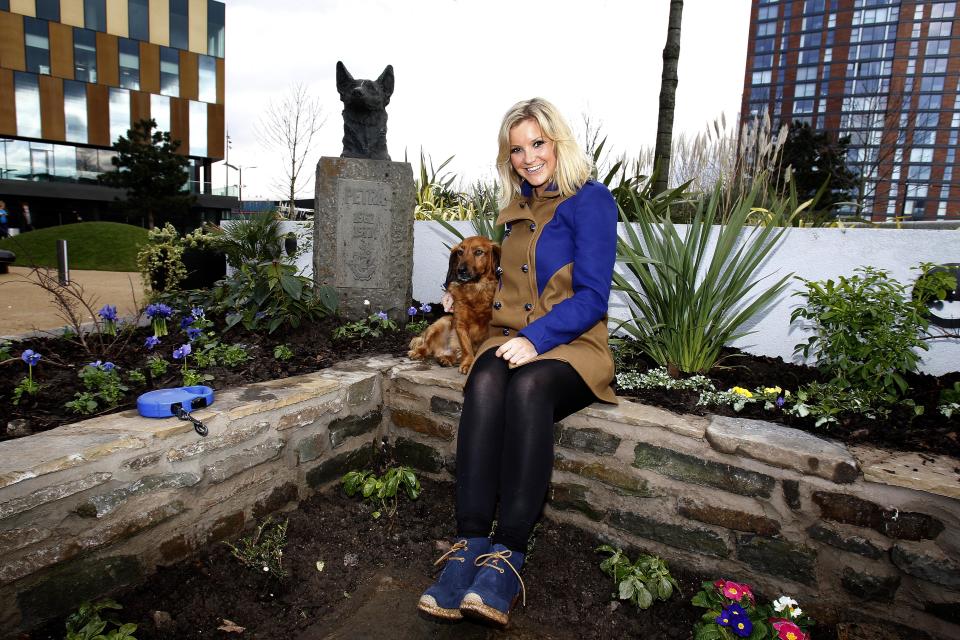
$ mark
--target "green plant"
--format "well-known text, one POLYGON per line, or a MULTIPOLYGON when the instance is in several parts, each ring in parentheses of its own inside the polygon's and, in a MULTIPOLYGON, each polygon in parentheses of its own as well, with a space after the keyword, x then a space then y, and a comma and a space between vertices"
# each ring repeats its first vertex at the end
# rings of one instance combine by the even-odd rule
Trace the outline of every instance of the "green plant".
POLYGON ((288 360, 292 358, 294 354, 292 349, 288 345, 284 344, 280 344, 275 347, 273 351, 273 357, 278 360, 283 361, 288 360))
POLYGON ((229 547, 232 555, 240 561, 242 565, 255 571, 267 573, 280 580, 286 578, 288 574, 283 565, 283 550, 287 542, 286 537, 288 522, 274 523, 271 516, 258 525, 253 535, 241 539, 239 545, 234 545, 228 542, 223 543, 229 547))
POLYGON ((193 369, 185 368, 182 371, 182 381, 183 386, 196 386, 214 380, 214 376, 209 374, 203 374, 193 369))
POLYGON ((612 578, 618 590, 615 595, 618 599, 632 601, 639 609, 648 609, 656 599, 666 601, 672 596, 674 589, 679 590, 679 586, 670 573, 667 564, 657 556, 642 554, 634 564, 621 549, 616 549, 608 545, 601 545, 595 551, 611 554, 600 563, 601 570, 612 578))
POLYGON ((87 415, 94 413, 99 409, 104 410, 116 407, 129 389, 122 381, 118 371, 113 363, 97 361, 80 368, 78 375, 87 391, 75 393, 75 399, 64 404, 71 411, 78 414, 87 415))
POLYGON ((151 229, 148 234, 147 241, 140 249, 137 255, 137 264, 144 281, 149 284, 153 292, 170 292, 178 289, 180 282, 186 278, 187 273, 182 261, 184 246, 179 234, 174 226, 168 222, 164 226, 151 229))
POLYGON ((224 345, 222 344, 216 347, 217 351, 217 358, 225 367, 232 368, 244 363, 252 358, 243 344, 234 344, 224 345))
POLYGON ((33 378, 32 371, 42 357, 40 353, 38 353, 31 349, 26 349, 21 355, 21 359, 28 365, 28 377, 23 378, 12 391, 12 404, 19 405, 24 394, 35 395, 40 391, 40 385, 33 378))
POLYGON ((276 261, 256 264, 244 263, 216 288, 214 296, 216 301, 230 310, 225 317, 226 331, 240 323, 250 331, 265 326, 270 334, 283 325, 298 328, 304 319, 314 319, 333 313, 336 309, 338 300, 336 290, 329 286, 321 286, 314 293, 313 280, 297 274, 296 267, 276 261))
POLYGON ((155 355, 149 357, 147 361, 147 365, 151 375, 154 378, 159 378, 167 373, 170 362, 159 356, 155 355))
POLYGON ((130 384, 138 386, 142 386, 146 384, 147 380, 146 376, 138 369, 134 369, 127 371, 127 379, 130 384))
POLYGON ((0 341, 0 363, 12 359, 12 354, 10 349, 12 345, 7 341, 0 341))
POLYGON ((332 336, 334 340, 353 339, 371 337, 379 337, 388 331, 396 331, 398 327, 395 321, 390 320, 385 312, 380 311, 371 315, 364 319, 342 325, 334 329, 332 336))
MULTIPOLYGON (((920 358, 918 350, 928 350, 924 337, 929 327, 926 304, 934 295, 942 297, 946 282, 935 276, 919 279, 915 296, 911 296, 906 286, 893 279, 887 271, 868 266, 855 269, 856 275, 823 281, 800 279, 806 288, 794 294, 805 301, 791 313, 791 322, 804 319, 813 332, 806 342, 797 344, 794 352, 806 358, 813 356, 819 369, 831 377, 831 383, 839 389, 860 389, 887 405, 895 402, 909 389, 904 373, 916 371, 920 358)), ((922 273, 930 272, 932 265, 923 264, 919 268, 922 273)))
POLYGON ((960 381, 954 381, 952 388, 942 389, 939 395, 938 406, 940 413, 949 419, 956 413, 960 414, 960 381))
POLYGON ((769 604, 758 604, 750 585, 721 579, 714 582, 702 582, 701 590, 694 595, 691 601, 694 606, 706 609, 693 631, 693 640, 735 640, 742 637, 751 640, 810 640, 810 629, 816 622, 807 616, 798 605, 797 601, 785 594, 769 604))
POLYGON ((137 625, 133 623, 121 623, 109 617, 105 620, 101 618, 101 612, 105 610, 119 610, 123 607, 112 600, 106 599, 93 604, 86 602, 80 605, 79 609, 68 617, 66 621, 66 640, 137 640, 133 634, 137 629, 137 625), (108 625, 116 627, 107 631, 108 625))
POLYGON ((390 518, 396 513, 398 506, 398 492, 402 487, 409 499, 416 500, 421 491, 421 485, 413 470, 404 466, 388 468, 381 476, 377 476, 373 471, 350 471, 342 477, 341 482, 347 495, 352 497, 359 492, 365 501, 372 503, 375 509, 372 515, 375 519, 380 517, 385 511, 390 518))
MULTIPOLYGON (((750 226, 747 219, 757 211, 754 206, 755 192, 738 201, 724 226, 716 226, 720 193, 716 189, 709 201, 700 205, 684 235, 665 217, 658 219, 653 216, 649 204, 637 204, 640 210, 639 235, 620 209, 627 233, 627 240, 618 239, 618 261, 624 264, 638 286, 619 273, 614 273, 614 288, 626 293, 631 321, 622 320, 619 327, 637 339, 642 350, 674 376, 682 373, 707 372, 715 365, 725 344, 749 333, 740 329, 748 320, 783 291, 791 273, 760 290, 756 291, 762 279, 755 276, 764 260, 783 238, 785 227, 750 226)), ((804 205, 789 214, 783 211, 770 212, 776 219, 786 219, 802 209, 804 205)))
POLYGON ((236 220, 231 220, 212 233, 208 241, 213 247, 223 252, 229 265, 237 270, 244 264, 278 261, 283 261, 283 252, 280 231, 280 219, 273 213, 263 213, 236 220))

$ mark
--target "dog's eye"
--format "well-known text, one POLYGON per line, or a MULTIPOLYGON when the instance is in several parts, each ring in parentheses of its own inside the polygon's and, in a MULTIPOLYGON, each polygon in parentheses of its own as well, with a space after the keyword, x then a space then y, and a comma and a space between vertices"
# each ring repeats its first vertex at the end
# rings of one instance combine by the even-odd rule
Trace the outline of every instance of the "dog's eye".
POLYGON ((457 250, 457 255, 461 256, 464 254, 464 250, 461 248, 457 250))
POLYGON ((482 256, 484 253, 485 252, 481 249, 477 249, 474 251, 474 255, 480 257, 478 256, 482 256))

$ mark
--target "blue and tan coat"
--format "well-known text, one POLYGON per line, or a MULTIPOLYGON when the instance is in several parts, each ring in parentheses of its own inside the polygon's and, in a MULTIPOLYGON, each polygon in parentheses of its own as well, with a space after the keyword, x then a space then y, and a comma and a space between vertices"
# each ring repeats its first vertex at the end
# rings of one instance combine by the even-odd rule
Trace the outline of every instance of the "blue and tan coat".
POLYGON ((500 286, 494 300, 489 336, 477 353, 497 347, 518 334, 531 341, 539 354, 536 359, 553 359, 569 362, 601 401, 612 403, 618 401, 610 386, 614 375, 613 359, 608 345, 607 310, 616 253, 617 229, 617 207, 606 186, 589 180, 573 196, 563 197, 553 190, 538 197, 525 182, 522 191, 499 215, 497 222, 506 225, 501 258, 500 286))

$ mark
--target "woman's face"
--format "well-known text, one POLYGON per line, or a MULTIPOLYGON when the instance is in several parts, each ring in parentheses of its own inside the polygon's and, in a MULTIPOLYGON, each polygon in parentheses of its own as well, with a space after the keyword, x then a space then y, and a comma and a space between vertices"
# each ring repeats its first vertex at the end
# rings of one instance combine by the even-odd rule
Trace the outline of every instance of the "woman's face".
POLYGON ((510 162, 516 173, 530 184, 538 195, 542 195, 544 189, 553 180, 557 163, 555 149, 555 142, 543 136, 540 126, 534 119, 528 119, 520 122, 510 129, 509 133, 510 155, 510 162))

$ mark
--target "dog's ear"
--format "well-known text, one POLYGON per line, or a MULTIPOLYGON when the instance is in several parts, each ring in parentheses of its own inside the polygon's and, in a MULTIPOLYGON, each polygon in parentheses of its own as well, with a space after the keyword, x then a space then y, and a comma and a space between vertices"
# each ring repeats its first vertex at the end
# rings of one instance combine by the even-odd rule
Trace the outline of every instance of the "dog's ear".
POLYGON ((495 276, 497 269, 500 265, 501 255, 501 245, 494 243, 491 246, 491 250, 492 258, 491 263, 492 263, 490 268, 495 276))
POLYGON ((336 80, 338 93, 342 95, 351 89, 355 85, 355 81, 353 77, 349 72, 341 61, 338 61, 336 68, 336 80))
POLYGON ((394 90, 394 73, 392 65, 388 65, 377 80, 377 84, 381 85, 384 99, 384 106, 389 105, 389 100, 394 90))
POLYGON ((444 289, 446 290, 450 283, 457 279, 457 271, 459 260, 458 251, 462 244, 458 244, 451 248, 447 274, 446 275, 444 283, 444 289))

